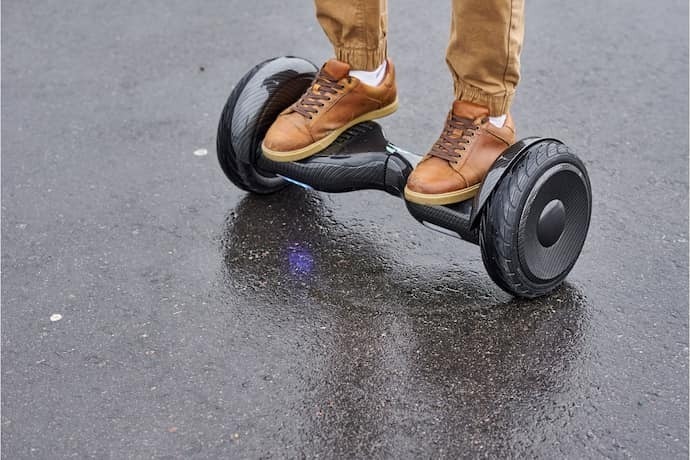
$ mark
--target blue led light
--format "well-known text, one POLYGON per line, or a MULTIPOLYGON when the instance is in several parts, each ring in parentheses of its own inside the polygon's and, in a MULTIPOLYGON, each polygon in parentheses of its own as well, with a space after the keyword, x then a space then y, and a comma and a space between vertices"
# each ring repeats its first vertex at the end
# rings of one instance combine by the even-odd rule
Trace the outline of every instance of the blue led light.
POLYGON ((278 176, 289 182, 308 190, 314 190, 312 189, 314 188, 309 185, 290 178, 282 175, 278 174, 278 176))

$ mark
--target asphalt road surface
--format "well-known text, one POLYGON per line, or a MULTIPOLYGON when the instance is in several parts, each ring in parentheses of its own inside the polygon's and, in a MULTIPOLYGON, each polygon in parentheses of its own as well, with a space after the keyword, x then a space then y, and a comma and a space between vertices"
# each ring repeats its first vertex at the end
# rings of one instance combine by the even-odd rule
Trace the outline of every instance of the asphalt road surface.
MULTIPOLYGON (((688 2, 529 0, 522 83, 513 109, 519 135, 559 136, 583 158, 591 174, 594 196, 592 227, 581 258, 562 289, 539 301, 516 301, 499 290, 484 271, 478 247, 427 230, 411 219, 398 199, 373 191, 330 196, 293 189, 268 197, 248 196, 226 180, 215 159, 215 130, 220 111, 235 82, 256 63, 271 56, 294 53, 321 63, 332 51, 314 19, 311 2, 207 0, 203 1, 5 0, 2 7, 2 458, 389 458, 528 457, 551 458, 688 458, 688 2)), ((451 83, 444 61, 450 6, 393 0, 390 9, 390 53, 398 67, 401 109, 382 123, 392 141, 420 153, 436 139, 450 104, 451 83)))

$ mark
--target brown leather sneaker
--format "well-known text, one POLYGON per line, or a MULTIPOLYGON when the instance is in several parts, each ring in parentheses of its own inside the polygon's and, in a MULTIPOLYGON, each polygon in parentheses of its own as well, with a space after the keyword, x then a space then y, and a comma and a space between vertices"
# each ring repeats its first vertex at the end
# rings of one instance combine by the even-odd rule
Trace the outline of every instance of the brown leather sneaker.
POLYGON ((394 112, 398 105, 394 66, 388 59, 386 74, 380 85, 370 86, 349 75, 350 66, 346 63, 333 59, 326 62, 313 81, 312 85, 298 101, 280 114, 268 131, 262 145, 263 154, 271 160, 280 162, 295 161, 306 158, 326 148, 342 133, 355 124, 383 117, 394 112))
POLYGON ((491 124, 488 119, 489 112, 487 108, 475 104, 462 101, 455 101, 452 109, 448 116, 444 130, 437 141, 409 176, 404 194, 407 200, 415 203, 429 205, 439 205, 455 203, 471 198, 477 193, 483 180, 492 164, 506 148, 515 142, 515 130, 511 114, 507 115, 504 126, 499 128, 491 124))

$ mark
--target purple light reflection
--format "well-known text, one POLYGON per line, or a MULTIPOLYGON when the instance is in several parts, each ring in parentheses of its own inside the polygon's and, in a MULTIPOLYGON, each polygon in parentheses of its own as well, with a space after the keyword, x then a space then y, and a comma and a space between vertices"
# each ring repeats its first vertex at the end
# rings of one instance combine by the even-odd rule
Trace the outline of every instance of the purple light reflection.
POLYGON ((288 261, 291 274, 298 276, 303 276, 311 274, 314 268, 314 260, 310 250, 308 248, 300 246, 299 243, 293 243, 288 249, 288 261))

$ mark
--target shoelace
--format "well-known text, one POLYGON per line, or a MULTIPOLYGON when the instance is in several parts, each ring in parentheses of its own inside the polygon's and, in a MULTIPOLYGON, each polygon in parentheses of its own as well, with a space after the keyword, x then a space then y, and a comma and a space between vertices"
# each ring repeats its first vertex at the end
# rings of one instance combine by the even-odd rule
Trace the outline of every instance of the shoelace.
MULTIPOLYGON (((474 124, 473 120, 459 117, 452 114, 450 118, 447 122, 443 132, 428 154, 456 164, 461 157, 460 151, 464 151, 467 144, 471 143, 471 138, 475 135, 480 126, 474 124)), ((481 118, 480 124, 488 123, 488 118, 481 118)))
POLYGON ((321 70, 316 76, 311 86, 306 92, 293 106, 294 111, 312 120, 313 115, 319 111, 325 104, 322 102, 331 100, 331 94, 336 94, 346 87, 339 84, 338 81, 330 77, 321 70))

